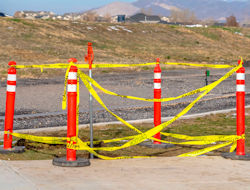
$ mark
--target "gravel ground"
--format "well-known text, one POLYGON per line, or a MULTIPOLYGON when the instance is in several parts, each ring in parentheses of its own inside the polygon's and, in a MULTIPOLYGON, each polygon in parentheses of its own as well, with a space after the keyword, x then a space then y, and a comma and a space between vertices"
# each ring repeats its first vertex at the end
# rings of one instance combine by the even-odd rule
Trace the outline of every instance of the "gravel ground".
MULTIPOLYGON (((38 80, 36 79, 17 80, 17 94, 16 98, 14 128, 16 129, 35 128, 50 127, 66 125, 66 112, 61 110, 61 100, 64 84, 63 77, 59 78, 38 80)), ((112 91, 125 95, 130 95, 148 98, 153 98, 153 71, 146 71, 138 72, 108 73, 97 74, 93 73, 94 79, 104 87, 112 91)), ((205 85, 205 69, 185 69, 181 70, 163 70, 162 75, 162 97, 173 97, 201 87, 205 85)), ((213 90, 191 109, 189 113, 198 113, 210 111, 226 109, 235 107, 235 74, 229 78, 213 90)), ((107 107, 126 120, 144 119, 153 117, 153 102, 148 102, 138 101, 120 98, 103 94, 101 91, 97 90, 107 107)), ((194 95, 170 102, 162 103, 162 116, 174 116, 179 112, 193 100, 198 96, 194 95)), ((80 87, 80 123, 85 124, 89 122, 89 117, 88 113, 89 105, 89 94, 83 84, 80 87)), ((115 118, 108 113, 94 100, 94 122, 115 121, 115 118)), ((2 81, 0 89, 0 105, 3 109, 0 113, 0 121, 1 125, 0 130, 3 130, 5 102, 6 81, 2 81)), ((229 70, 217 70, 211 70, 211 77, 209 77, 209 83, 213 82, 225 74, 229 70)), ((246 68, 246 89, 250 89, 250 68, 246 68)), ((246 104, 250 104, 250 91, 246 90, 246 104)))

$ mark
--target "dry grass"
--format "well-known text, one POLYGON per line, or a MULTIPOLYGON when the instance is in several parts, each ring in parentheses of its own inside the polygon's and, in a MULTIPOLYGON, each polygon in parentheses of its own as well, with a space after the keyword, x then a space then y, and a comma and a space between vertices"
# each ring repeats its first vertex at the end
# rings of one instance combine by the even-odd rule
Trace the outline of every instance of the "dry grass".
MULTIPOLYGON (((41 64, 48 63, 65 62, 71 57, 77 57, 82 64, 88 41, 93 42, 96 62, 121 63, 129 63, 152 62, 159 56, 163 62, 167 61, 206 62, 211 63, 215 62, 228 63, 235 63, 239 56, 243 56, 246 60, 250 58, 249 52, 250 48, 250 29, 222 28, 187 28, 179 26, 171 26, 159 24, 125 24, 89 23, 74 23, 66 21, 36 20, 26 20, 18 19, 0 18, 0 29, 1 33, 0 44, 0 65, 2 66, 11 60, 15 60, 20 64, 41 64), (117 26, 119 31, 112 30, 112 31, 107 30, 111 26, 117 26), (118 27, 125 27, 133 32, 128 32, 118 27), (245 36, 236 35, 235 32, 241 32, 245 36)), ((32 77, 37 77, 37 71, 26 71, 25 76, 32 77)), ((50 76, 53 72, 48 71, 45 75, 50 76)), ((0 77, 5 74, 2 68, 0 77)), ((56 74, 63 74, 62 71, 56 74)))

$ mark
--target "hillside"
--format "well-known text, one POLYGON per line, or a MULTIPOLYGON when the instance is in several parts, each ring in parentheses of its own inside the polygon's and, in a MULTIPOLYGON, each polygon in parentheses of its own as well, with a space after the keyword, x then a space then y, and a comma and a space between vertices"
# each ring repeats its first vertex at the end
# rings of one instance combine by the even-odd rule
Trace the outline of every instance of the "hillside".
POLYGON ((205 19, 212 18, 217 20, 224 17, 224 18, 232 15, 232 14, 236 16, 239 20, 243 21, 246 17, 250 18, 249 8, 250 10, 250 1, 234 1, 214 0, 138 0, 132 4, 137 7, 147 9, 151 9, 155 14, 166 15, 166 16, 170 14, 171 9, 175 8, 182 9, 188 9, 195 12, 195 13, 199 19, 205 19))
POLYGON ((114 16, 121 14, 131 15, 142 10, 149 12, 153 14, 165 16, 169 16, 172 10, 178 10, 187 9, 194 12, 198 19, 206 19, 225 20, 225 18, 230 16, 235 15, 239 22, 248 22, 250 17, 250 0, 237 1, 237 0, 228 1, 224 0, 137 0, 136 2, 130 3, 117 2, 111 3, 97 9, 92 10, 99 15, 103 16, 106 14, 114 16))
MULTIPOLYGON (((213 62, 228 63, 235 63, 239 56, 243 56, 246 59, 250 59, 250 29, 226 28, 187 28, 179 26, 173 26, 158 24, 122 24, 122 25, 102 23, 74 23, 65 21, 27 20, 0 18, 0 62, 1 68, 6 67, 9 60, 14 60, 21 64, 30 64, 35 63, 39 64, 61 62, 66 62, 68 58, 75 57, 82 61, 87 47, 87 42, 93 42, 96 62, 123 63, 129 63, 152 62, 159 56, 162 61, 200 62, 215 63, 213 62), (241 31, 242 35, 237 34, 241 31)), ((6 69, 2 70, 1 77, 5 76, 6 69)))
POLYGON ((136 7, 130 3, 122 2, 114 2, 105 6, 92 10, 93 11, 98 15, 103 16, 109 15, 111 16, 115 16, 121 14, 123 14, 129 16, 133 15, 141 10, 139 9, 141 8, 136 7))

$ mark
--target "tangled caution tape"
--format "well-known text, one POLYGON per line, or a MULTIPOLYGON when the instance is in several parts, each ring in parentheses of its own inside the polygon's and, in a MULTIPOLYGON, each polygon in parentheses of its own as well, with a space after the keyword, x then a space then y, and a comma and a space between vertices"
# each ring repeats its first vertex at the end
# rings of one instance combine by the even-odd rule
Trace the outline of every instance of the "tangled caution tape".
MULTIPOLYGON (((218 80, 206 86, 181 95, 174 97, 158 99, 150 99, 138 97, 117 94, 104 88, 93 79, 88 76, 79 69, 84 68, 88 68, 88 65, 84 64, 75 64, 72 62, 69 64, 60 63, 56 64, 36 65, 14 65, 15 68, 40 68, 42 72, 44 68, 67 68, 65 76, 65 83, 62 104, 62 109, 66 109, 66 88, 69 70, 72 65, 78 67, 78 76, 77 81, 78 85, 77 94, 77 116, 76 120, 77 126, 77 136, 72 138, 62 137, 42 137, 24 134, 5 132, 11 134, 16 137, 38 142, 52 144, 66 144, 67 148, 77 150, 83 150, 88 151, 98 157, 104 159, 114 159, 137 158, 146 158, 144 157, 116 157, 114 158, 101 155, 95 152, 99 150, 106 151, 114 151, 130 147, 138 144, 148 139, 154 140, 160 142, 181 145, 207 145, 217 143, 215 145, 199 150, 179 155, 179 157, 191 157, 201 155, 206 153, 226 146, 231 145, 230 152, 235 151, 237 140, 246 138, 245 136, 229 135, 222 135, 200 136, 195 137, 184 135, 161 132, 164 129, 179 118, 188 112, 197 102, 218 85, 229 77, 235 72, 242 67, 243 60, 238 66, 224 65, 199 64, 187 63, 163 63, 166 65, 176 65, 202 67, 220 68, 232 68, 230 71, 218 80), (157 126, 145 132, 141 131, 114 113, 108 109, 92 85, 107 94, 120 97, 125 98, 143 101, 156 102, 164 102, 178 99, 198 93, 202 93, 198 97, 172 119, 157 126), (104 143, 121 142, 128 140, 120 146, 112 147, 104 147, 90 148, 89 146, 90 142, 83 142, 78 136, 79 110, 79 79, 80 79, 92 95, 101 106, 118 120, 131 129, 137 132, 137 135, 121 138, 100 141, 104 143), (172 142, 156 139, 153 136, 159 132, 165 136, 172 137, 177 139, 186 140, 186 142, 172 142)), ((157 63, 146 63, 144 64, 94 64, 92 68, 124 67, 131 67, 155 65, 157 63)), ((93 143, 99 143, 97 141, 93 143)))

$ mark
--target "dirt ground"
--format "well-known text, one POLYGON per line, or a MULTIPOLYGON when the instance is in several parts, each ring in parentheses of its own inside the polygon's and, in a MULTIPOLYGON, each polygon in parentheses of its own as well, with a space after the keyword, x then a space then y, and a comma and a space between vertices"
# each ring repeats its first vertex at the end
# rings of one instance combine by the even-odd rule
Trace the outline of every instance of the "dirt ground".
POLYGON ((27 190, 32 189, 44 189, 48 190, 53 189, 72 189, 105 190, 141 189, 148 190, 156 189, 161 190, 178 190, 182 189, 189 190, 234 190, 238 189, 245 190, 250 189, 250 162, 246 161, 235 161, 229 160, 219 157, 206 157, 184 158, 171 157, 167 158, 136 159, 107 161, 101 160, 91 160, 91 166, 82 168, 64 168, 52 166, 51 161, 0 161, 0 170, 3 175, 0 176, 1 186, 5 188, 10 187, 13 189, 23 189, 27 190), (15 177, 15 180, 3 179, 8 177, 15 177))

